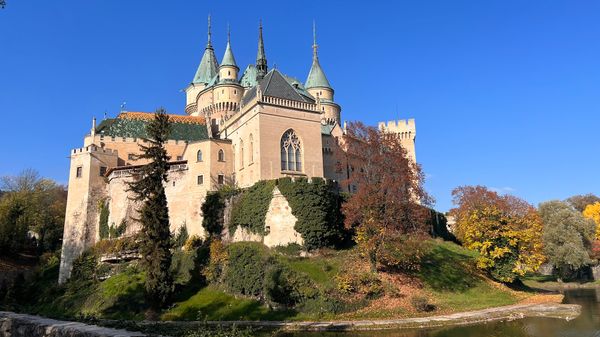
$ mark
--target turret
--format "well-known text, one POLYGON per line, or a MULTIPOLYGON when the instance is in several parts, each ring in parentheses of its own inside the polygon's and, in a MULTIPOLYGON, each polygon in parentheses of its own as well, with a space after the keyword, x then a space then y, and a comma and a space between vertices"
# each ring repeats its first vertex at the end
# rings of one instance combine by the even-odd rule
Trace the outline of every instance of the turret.
POLYGON ((256 64, 257 74, 257 79, 262 79, 266 75, 268 71, 268 67, 267 62, 264 46, 262 28, 262 19, 259 25, 259 36, 257 56, 256 64))
POLYGON ((236 63, 231 47, 230 36, 230 31, 228 28, 227 43, 225 53, 222 59, 221 63, 219 67, 219 73, 220 81, 229 82, 237 82, 239 68, 236 63))
POLYGON ((201 60, 191 84, 185 89, 186 93, 186 106, 185 110, 187 114, 197 115, 197 106, 198 94, 207 87, 213 78, 217 75, 218 65, 212 44, 211 37, 211 19, 208 15, 208 40, 201 60))
POLYGON ((310 94, 316 99, 322 113, 322 120, 329 124, 340 124, 340 117, 341 107, 334 102, 334 91, 329 82, 319 62, 318 55, 318 46, 316 40, 316 28, 313 22, 313 54, 312 65, 305 84, 305 87, 310 94))

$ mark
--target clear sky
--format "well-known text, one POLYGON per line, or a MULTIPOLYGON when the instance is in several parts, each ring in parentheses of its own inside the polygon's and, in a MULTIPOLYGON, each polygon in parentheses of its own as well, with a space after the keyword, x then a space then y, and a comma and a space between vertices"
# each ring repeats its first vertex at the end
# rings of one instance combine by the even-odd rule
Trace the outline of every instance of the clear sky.
POLYGON ((206 43, 206 18, 209 13, 213 16, 213 43, 219 60, 225 50, 227 23, 231 25, 232 47, 240 69, 255 61, 258 20, 263 18, 266 52, 270 67, 275 64, 284 73, 305 80, 311 63, 312 21, 316 19, 320 61, 335 90, 344 120, 362 120, 370 124, 392 119, 415 118, 417 125, 417 157, 427 175, 427 189, 437 200, 437 209, 444 211, 451 207, 450 191, 458 185, 481 184, 520 196, 532 203, 588 192, 600 194, 600 154, 598 132, 600 125, 600 1, 368 1, 196 1, 87 0, 43 1, 7 0, 7 6, 0 14, 0 175, 15 174, 26 168, 36 168, 42 175, 67 183, 69 149, 81 146, 83 137, 89 131, 92 117, 115 116, 124 100, 129 111, 151 111, 162 105, 171 113, 183 113, 185 98, 181 90, 191 81, 206 43))

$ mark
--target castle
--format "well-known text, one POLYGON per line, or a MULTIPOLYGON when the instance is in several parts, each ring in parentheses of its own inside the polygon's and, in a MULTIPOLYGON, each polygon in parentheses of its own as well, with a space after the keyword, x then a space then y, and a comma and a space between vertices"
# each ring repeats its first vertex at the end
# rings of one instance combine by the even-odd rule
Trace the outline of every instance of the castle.
MULTIPOLYGON (((340 151, 338 140, 345 133, 341 123, 341 106, 334 100, 334 90, 320 64, 315 36, 313 45, 312 64, 305 83, 284 74, 277 69, 269 69, 264 45, 262 23, 259 27, 257 63, 248 65, 242 73, 235 59, 229 35, 223 57, 218 64, 212 43, 209 17, 208 40, 198 68, 191 82, 185 90, 186 98, 185 115, 170 115, 172 130, 166 148, 172 162, 165 187, 172 231, 184 225, 190 235, 204 236, 201 207, 208 192, 216 190, 223 184, 233 184, 242 188, 251 186, 258 181, 289 177, 322 177, 339 181, 345 178, 346 173, 336 162, 336 151, 340 151)), ((122 112, 115 118, 105 119, 97 125, 94 120, 89 134, 84 137, 83 147, 71 151, 68 193, 59 281, 63 282, 69 277, 74 259, 101 239, 100 228, 101 207, 106 207, 107 222, 113 226, 126 225, 126 235, 140 230, 134 220, 137 205, 129 199, 126 184, 136 167, 145 163, 134 159, 146 137, 146 124, 154 117, 152 112, 122 112)), ((258 238, 238 230, 232 240, 259 240, 270 246, 283 245, 293 242, 303 243, 294 230, 295 220, 284 197, 275 190, 266 221, 270 229, 269 237, 258 238)), ((378 124, 380 129, 399 134, 410 157, 415 160, 415 124, 413 119, 378 124)))

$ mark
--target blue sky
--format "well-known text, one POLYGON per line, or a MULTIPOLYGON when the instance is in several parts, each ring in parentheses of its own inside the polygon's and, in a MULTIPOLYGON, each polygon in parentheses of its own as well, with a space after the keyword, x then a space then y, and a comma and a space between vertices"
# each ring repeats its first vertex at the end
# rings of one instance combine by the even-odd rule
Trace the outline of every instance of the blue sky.
POLYGON ((130 0, 43 1, 7 0, 7 7, 0 11, 0 175, 15 174, 26 168, 36 168, 41 174, 63 183, 67 182, 69 149, 82 145, 82 137, 90 128, 92 116, 116 115, 123 100, 130 111, 151 111, 162 105, 172 113, 183 113, 184 95, 179 91, 191 81, 206 43, 206 16, 213 14, 213 43, 220 60, 225 49, 227 22, 231 25, 232 47, 240 68, 255 61, 258 20, 263 19, 268 64, 304 81, 311 63, 312 21, 316 20, 321 63, 336 92, 344 120, 362 120, 370 124, 400 118, 415 118, 417 123, 417 157, 427 174, 427 190, 436 198, 438 210, 451 208, 450 191, 458 185, 481 184, 520 196, 532 203, 588 192, 600 194, 598 131, 600 124, 600 1, 373 1, 359 6, 347 1, 152 1, 130 0))

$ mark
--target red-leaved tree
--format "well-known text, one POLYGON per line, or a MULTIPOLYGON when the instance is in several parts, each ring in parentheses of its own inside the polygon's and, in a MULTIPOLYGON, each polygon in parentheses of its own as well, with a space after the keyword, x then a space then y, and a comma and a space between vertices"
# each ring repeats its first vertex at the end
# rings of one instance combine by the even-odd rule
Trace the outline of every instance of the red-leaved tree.
MULTIPOLYGON (((420 167, 409 159, 398 135, 393 133, 386 133, 376 128, 365 125, 359 122, 352 122, 347 125, 347 129, 342 141, 343 154, 344 158, 339 161, 348 168, 348 178, 341 183, 354 193, 343 206, 346 228, 354 230, 356 241, 361 252, 368 258, 372 271, 376 271, 378 262, 383 262, 394 267, 402 267, 403 261, 407 254, 396 249, 403 241, 412 236, 426 234, 429 211, 425 206, 430 204, 432 200, 423 188, 424 176, 420 167)), ((420 255, 418 251, 408 253, 420 255)))

